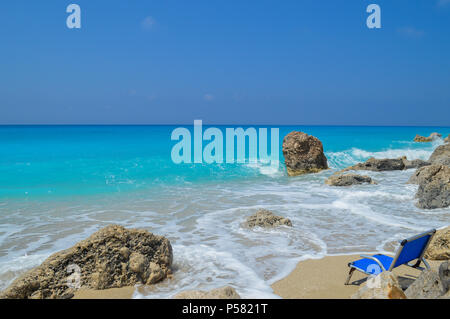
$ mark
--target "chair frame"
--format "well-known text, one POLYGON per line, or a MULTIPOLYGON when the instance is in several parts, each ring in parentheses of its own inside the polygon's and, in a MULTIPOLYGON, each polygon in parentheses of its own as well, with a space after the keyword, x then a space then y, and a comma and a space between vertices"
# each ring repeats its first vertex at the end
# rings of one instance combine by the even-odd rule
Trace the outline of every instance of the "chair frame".
MULTIPOLYGON (((424 270, 424 268, 420 267, 421 261, 425 265, 426 269, 430 269, 430 265, 427 262, 423 257, 428 247, 436 232, 436 229, 432 229, 417 235, 408 238, 401 241, 399 241, 400 245, 397 249, 390 266, 387 271, 392 271, 395 267, 394 267, 403 249, 407 243, 423 237, 429 235, 430 237, 422 252, 420 256, 414 264, 410 264, 410 262, 403 264, 416 269, 424 270)), ((344 285, 348 285, 352 276, 354 271, 357 270, 369 275, 372 275, 372 273, 365 272, 358 269, 352 266, 352 263, 349 263, 350 270, 348 276, 344 285)), ((385 268, 383 265, 376 257, 367 255, 360 255, 360 257, 372 260, 376 262, 383 272, 387 270, 385 268)), ((396 266, 398 267, 402 265, 396 266)))

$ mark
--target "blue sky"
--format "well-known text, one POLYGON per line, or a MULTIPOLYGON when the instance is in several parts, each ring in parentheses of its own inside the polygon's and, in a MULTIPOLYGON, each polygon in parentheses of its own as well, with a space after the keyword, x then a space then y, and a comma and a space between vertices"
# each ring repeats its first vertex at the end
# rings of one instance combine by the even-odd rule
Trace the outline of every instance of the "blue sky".
POLYGON ((17 0, 0 3, 0 124, 185 124, 201 118, 205 124, 297 124, 321 125, 450 125, 450 0, 337 0, 231 1, 205 0, 201 1, 61 0, 31 1, 17 0), (71 3, 79 4, 82 10, 82 29, 72 31, 66 27, 66 7, 71 3), (382 29, 371 30, 366 27, 366 6, 371 3, 379 4, 382 11, 382 29))

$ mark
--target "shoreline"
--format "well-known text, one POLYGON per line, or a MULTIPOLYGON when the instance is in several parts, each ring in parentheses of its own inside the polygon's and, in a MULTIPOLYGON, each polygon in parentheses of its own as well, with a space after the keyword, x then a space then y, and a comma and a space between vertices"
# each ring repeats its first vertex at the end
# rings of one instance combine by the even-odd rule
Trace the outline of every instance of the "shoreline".
MULTIPOLYGON (((296 266, 289 274, 274 282, 270 285, 274 294, 284 299, 348 299, 361 287, 368 275, 358 272, 354 272, 350 285, 344 285, 349 270, 348 263, 360 258, 360 254, 343 254, 341 255, 329 255, 319 258, 311 258, 299 261, 296 266)), ((126 287, 101 290, 85 289, 81 289, 75 292, 73 299, 132 299, 135 291, 140 288, 133 286, 126 286, 126 287)), ((405 288, 415 280, 421 271, 406 266, 402 266, 395 269, 394 273, 399 276, 399 281, 405 288)))

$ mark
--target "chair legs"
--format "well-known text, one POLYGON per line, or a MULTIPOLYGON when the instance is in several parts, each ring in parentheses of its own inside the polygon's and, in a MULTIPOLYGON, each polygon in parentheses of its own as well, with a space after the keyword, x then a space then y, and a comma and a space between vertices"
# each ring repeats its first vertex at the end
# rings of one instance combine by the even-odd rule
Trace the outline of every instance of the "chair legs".
POLYGON ((355 270, 355 268, 350 268, 350 270, 348 276, 346 280, 345 285, 348 285, 353 273, 355 270))

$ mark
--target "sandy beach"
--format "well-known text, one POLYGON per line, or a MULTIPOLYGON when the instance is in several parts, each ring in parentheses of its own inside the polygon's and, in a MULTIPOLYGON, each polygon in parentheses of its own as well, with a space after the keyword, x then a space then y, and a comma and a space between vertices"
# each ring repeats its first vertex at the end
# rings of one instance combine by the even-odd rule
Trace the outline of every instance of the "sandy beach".
MULTIPOLYGON (((360 287, 360 285, 364 283, 367 276, 359 272, 354 272, 350 285, 344 285, 349 269, 347 265, 350 262, 359 258, 359 255, 339 255, 337 256, 329 256, 319 259, 310 259, 299 262, 294 270, 286 277, 276 282, 272 286, 275 294, 285 299, 349 299, 360 287)), ((73 299, 131 299, 136 287, 123 287, 103 290, 81 289, 76 292, 73 299)), ((405 288, 415 280, 421 271, 405 266, 395 268, 394 273, 398 275, 401 285, 405 288)), ((431 262, 431 265, 439 263, 431 262)))

